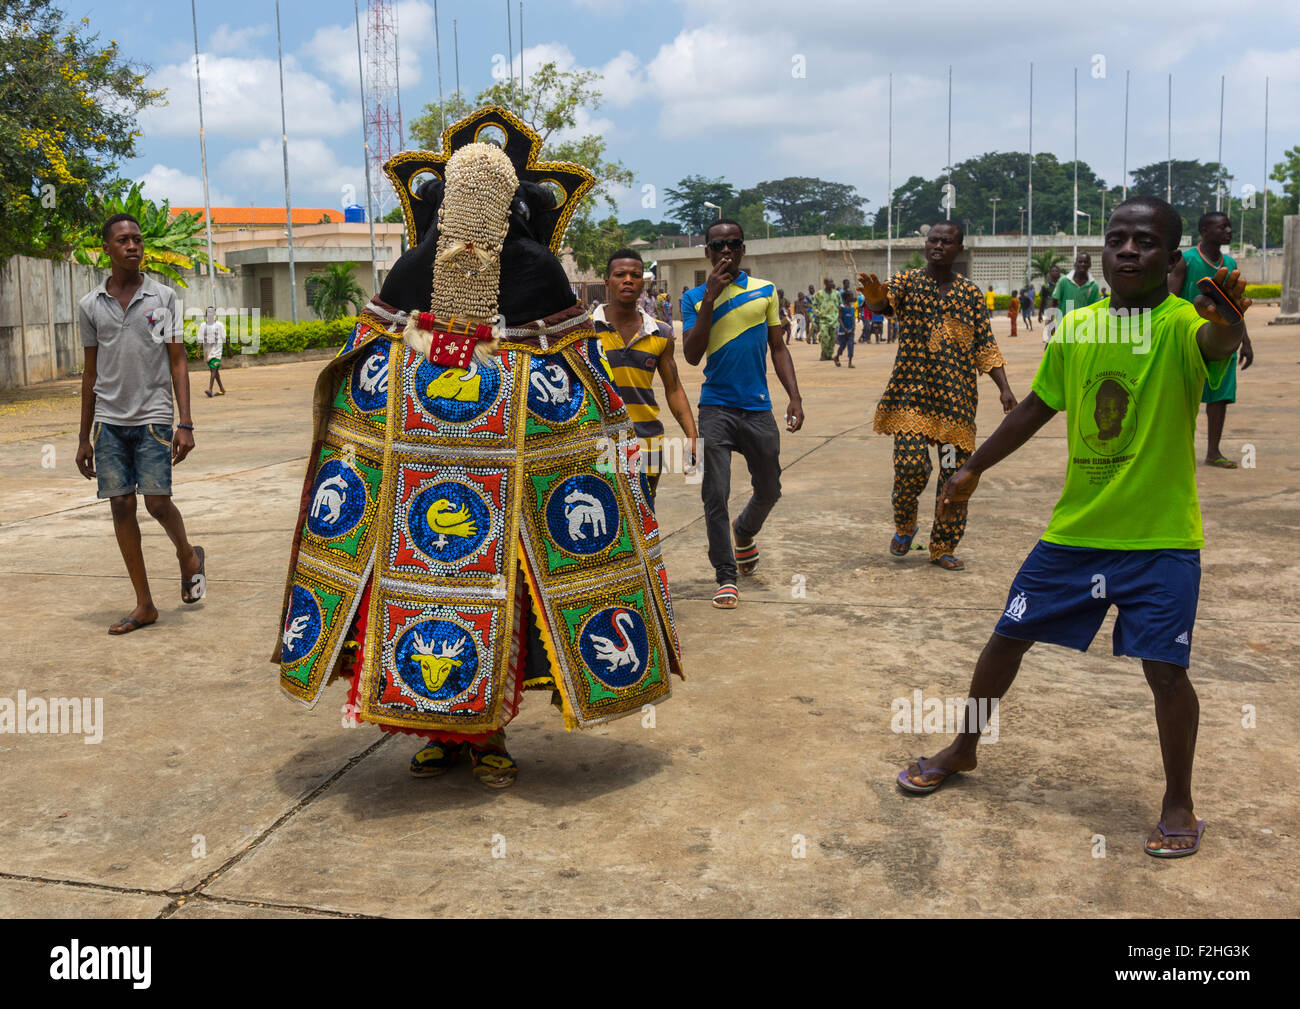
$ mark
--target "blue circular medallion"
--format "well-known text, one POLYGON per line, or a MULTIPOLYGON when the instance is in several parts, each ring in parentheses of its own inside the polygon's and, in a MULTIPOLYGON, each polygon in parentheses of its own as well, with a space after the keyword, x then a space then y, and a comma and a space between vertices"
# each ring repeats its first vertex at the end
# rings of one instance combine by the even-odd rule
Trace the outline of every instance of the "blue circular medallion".
POLYGON ((474 680, 479 669, 479 655, 472 635, 453 622, 442 620, 424 620, 404 632, 394 646, 394 666, 402 681, 416 694, 432 700, 447 700, 467 689, 474 680))
POLYGON ((540 418, 551 423, 564 423, 576 416, 583 407, 584 388, 567 364, 557 356, 533 356, 530 361, 528 397, 528 408, 540 418))
POLYGON ((613 490, 606 482, 590 474, 579 474, 562 479, 551 491, 545 506, 547 527, 554 542, 571 553, 589 555, 605 550, 618 534, 620 519, 618 503, 613 490))
POLYGON ((413 543, 425 554, 438 562, 454 562, 479 551, 491 531, 491 514, 487 505, 480 496, 464 484, 448 481, 427 486, 412 498, 408 511, 408 527, 413 543))
POLYGON ((424 409, 435 417, 446 422, 461 423, 471 420, 486 412, 496 401, 501 385, 501 374, 497 363, 484 364, 472 359, 467 369, 438 365, 425 358, 421 360, 413 379, 415 395, 424 409))
POLYGON ((306 523, 309 531, 320 538, 332 538, 347 534, 354 529, 364 515, 367 499, 367 486, 358 473, 335 456, 319 467, 314 484, 306 523))
POLYGON ((626 687, 636 682, 643 676, 650 658, 650 646, 644 621, 638 612, 623 607, 610 607, 595 614, 586 621, 579 634, 579 646, 582 657, 591 672, 605 685, 615 688, 626 687))
POLYGON ((314 596, 303 587, 295 585, 292 590, 289 608, 282 630, 281 649, 281 662, 294 663, 310 653, 321 633, 322 621, 320 606, 314 596))
POLYGON ((389 345, 375 347, 372 352, 361 357, 354 367, 351 379, 351 395, 353 400, 362 411, 373 412, 386 408, 389 376, 389 345))

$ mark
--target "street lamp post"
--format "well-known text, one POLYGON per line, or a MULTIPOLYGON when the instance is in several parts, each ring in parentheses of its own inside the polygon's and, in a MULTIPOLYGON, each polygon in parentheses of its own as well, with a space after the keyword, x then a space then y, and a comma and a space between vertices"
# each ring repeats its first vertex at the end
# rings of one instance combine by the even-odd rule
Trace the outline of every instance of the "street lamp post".
POLYGON ((992 204, 992 222, 991 235, 996 236, 996 203, 1003 198, 997 197, 991 197, 990 200, 992 204))
MULTIPOLYGON (((1077 216, 1084 216, 1088 218, 1088 235, 1091 236, 1091 215, 1086 212, 1081 210, 1076 210, 1076 227, 1077 225, 1077 216)), ((1077 238, 1076 240, 1076 260, 1077 258, 1077 238)))
POLYGON ((1102 222, 1103 230, 1106 222, 1105 207, 1106 189, 1103 187, 1099 190, 1101 195, 1101 210, 1099 218, 1102 222))

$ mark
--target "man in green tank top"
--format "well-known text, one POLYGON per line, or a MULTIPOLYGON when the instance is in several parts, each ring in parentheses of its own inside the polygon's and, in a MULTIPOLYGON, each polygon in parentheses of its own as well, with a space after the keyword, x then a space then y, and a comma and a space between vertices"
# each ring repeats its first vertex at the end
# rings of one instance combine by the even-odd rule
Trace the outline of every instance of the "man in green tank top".
MULTIPOLYGON (((1230 255, 1220 253, 1222 248, 1230 246, 1232 235, 1231 221, 1228 215, 1218 210, 1203 215, 1198 222, 1199 241, 1197 245, 1182 252, 1182 262, 1174 267, 1169 276, 1169 291, 1188 301, 1194 301, 1199 292, 1196 283, 1204 277, 1213 277, 1217 269, 1225 265, 1230 272, 1238 267, 1230 255)), ((1237 469, 1237 464, 1224 456, 1219 445, 1226 418, 1226 406, 1235 401, 1237 362, 1238 354, 1233 354, 1225 380, 1217 389, 1210 389, 1208 385, 1203 389, 1202 402, 1206 404, 1208 435, 1206 464, 1227 469, 1237 469)), ((1239 351, 1242 371, 1253 363, 1253 350, 1248 335, 1242 341, 1239 351)))

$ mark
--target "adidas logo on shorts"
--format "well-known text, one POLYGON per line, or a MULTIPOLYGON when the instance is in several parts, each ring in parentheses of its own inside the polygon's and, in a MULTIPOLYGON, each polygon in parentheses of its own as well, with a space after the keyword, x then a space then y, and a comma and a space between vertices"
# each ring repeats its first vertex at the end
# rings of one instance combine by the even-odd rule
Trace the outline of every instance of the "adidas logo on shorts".
POLYGON ((1175 643, 1186 645, 1190 645, 1189 632, 1185 631, 1175 638, 1175 643))

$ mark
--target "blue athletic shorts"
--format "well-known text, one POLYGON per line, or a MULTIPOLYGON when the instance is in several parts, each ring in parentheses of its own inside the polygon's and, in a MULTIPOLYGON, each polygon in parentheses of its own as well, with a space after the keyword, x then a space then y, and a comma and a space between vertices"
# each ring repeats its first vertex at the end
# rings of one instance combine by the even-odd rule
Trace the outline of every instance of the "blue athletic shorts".
POLYGON ((1112 603, 1119 609, 1113 636, 1113 654, 1170 663, 1185 668, 1189 667, 1191 640, 1199 594, 1200 560, 1199 550, 1167 549, 1122 551, 1066 546, 1039 541, 1023 563, 1010 588, 1006 608, 995 629, 998 634, 1015 639, 1051 643, 1086 652, 1112 603))
POLYGON ((172 496, 172 425, 156 424, 124 426, 95 422, 92 438, 99 499, 138 493, 153 496, 172 496))

